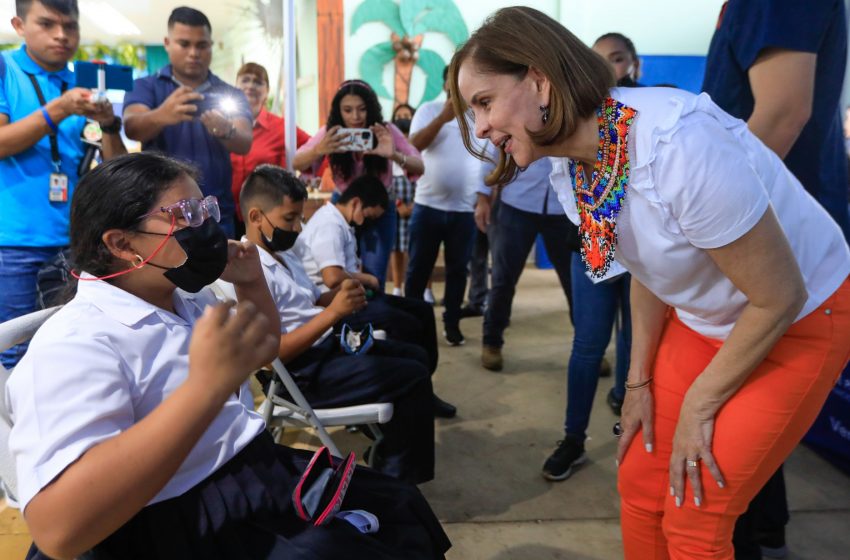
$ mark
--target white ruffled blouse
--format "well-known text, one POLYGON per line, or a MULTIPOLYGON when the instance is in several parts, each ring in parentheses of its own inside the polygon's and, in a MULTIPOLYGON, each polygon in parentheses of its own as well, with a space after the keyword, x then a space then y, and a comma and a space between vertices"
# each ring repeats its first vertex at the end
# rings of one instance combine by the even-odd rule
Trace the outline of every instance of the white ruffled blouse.
MULTIPOLYGON (((617 219, 616 261, 663 301, 675 308, 680 319, 700 334, 725 340, 748 301, 711 259, 705 249, 718 248, 734 242, 754 227, 770 206, 776 214, 799 265, 810 296, 797 320, 812 312, 831 295, 850 274, 850 251, 838 226, 785 167, 781 160, 749 131, 746 123, 723 112, 705 93, 698 95, 670 88, 615 88, 610 92, 613 98, 638 111, 629 133, 630 178, 624 205, 617 219)), ((578 210, 566 158, 552 158, 551 182, 569 219, 578 225, 578 210)))

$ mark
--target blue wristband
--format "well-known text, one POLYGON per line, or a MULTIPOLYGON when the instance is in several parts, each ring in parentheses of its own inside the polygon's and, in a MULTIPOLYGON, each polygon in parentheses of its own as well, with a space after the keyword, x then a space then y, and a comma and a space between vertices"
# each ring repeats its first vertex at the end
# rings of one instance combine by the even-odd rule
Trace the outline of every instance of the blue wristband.
POLYGON ((41 111, 44 118, 49 127, 52 129, 53 133, 58 133, 58 128, 57 126, 50 116, 45 106, 41 106, 41 111))

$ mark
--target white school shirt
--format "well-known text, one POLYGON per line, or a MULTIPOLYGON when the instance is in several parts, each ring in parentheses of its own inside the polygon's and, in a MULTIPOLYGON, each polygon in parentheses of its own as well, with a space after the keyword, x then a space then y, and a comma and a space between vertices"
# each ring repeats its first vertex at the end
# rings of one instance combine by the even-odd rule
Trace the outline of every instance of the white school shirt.
POLYGON ((353 229, 333 203, 328 203, 317 210, 303 228, 293 249, 296 255, 300 258, 305 270, 314 284, 318 286, 322 292, 330 290, 324 285, 321 272, 325 268, 337 265, 349 273, 360 273, 360 262, 357 256, 357 241, 353 229))
MULTIPOLYGON (((281 333, 285 334, 291 332, 307 323, 324 310, 316 304, 322 292, 308 277, 299 259, 289 251, 272 253, 258 246, 263 272, 281 321, 281 333), (285 264, 278 261, 275 256, 281 258, 285 264)), ((235 288, 231 283, 219 282, 218 284, 228 297, 235 299, 235 288)), ((322 342, 333 332, 329 328, 314 344, 314 346, 322 342)), ((249 241, 244 236, 241 241, 249 241)))
MULTIPOLYGON (((176 316, 103 281, 80 281, 76 297, 44 323, 33 338, 26 354, 15 368, 7 385, 5 398, 14 424, 9 439, 9 447, 16 463, 19 496, 23 509, 37 493, 90 448, 121 433, 143 419, 187 379, 189 345, 194 323, 208 305, 217 303, 215 297, 207 288, 194 295, 176 289, 174 296, 176 316)), ((263 418, 253 411, 253 400, 247 380, 240 389, 238 398, 232 394, 171 479, 148 504, 153 504, 182 494, 202 481, 233 457, 264 429, 263 418)))
MULTIPOLYGON (((441 128, 432 142, 421 154, 425 170, 422 176, 418 179, 414 199, 414 203, 447 212, 473 212, 476 199, 476 192, 480 180, 479 167, 479 160, 468 152, 463 143, 460 128, 456 120, 452 119, 441 128)), ((422 104, 417 110, 411 122, 410 131, 411 136, 429 125, 441 112, 444 106, 444 101, 437 100, 422 104)), ((479 145, 478 141, 474 139, 474 144, 479 145)))
MULTIPOLYGON (((799 265, 809 296, 796 321, 819 307, 850 275, 850 251, 837 224, 804 188, 773 151, 752 134, 744 122, 725 113, 704 93, 698 96, 670 88, 614 88, 611 97, 639 111, 629 132, 630 179, 624 205, 617 220, 618 241, 614 256, 632 275, 664 302, 675 308, 680 319, 689 327, 706 336, 723 340, 728 336, 748 300, 710 258, 705 249, 724 247, 752 229, 770 206, 774 211, 799 265)), ((578 211, 566 158, 553 158, 552 182, 569 218, 578 224, 578 211)))

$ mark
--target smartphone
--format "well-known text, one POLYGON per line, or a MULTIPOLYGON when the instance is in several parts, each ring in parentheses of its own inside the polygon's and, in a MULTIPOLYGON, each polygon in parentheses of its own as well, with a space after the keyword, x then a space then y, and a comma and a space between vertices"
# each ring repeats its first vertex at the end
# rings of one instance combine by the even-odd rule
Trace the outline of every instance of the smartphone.
POLYGON ((79 61, 74 64, 74 70, 76 81, 76 86, 91 89, 98 89, 98 68, 102 66, 105 68, 105 89, 131 91, 133 88, 133 72, 132 68, 128 66, 109 64, 104 65, 83 61, 79 61))
POLYGON ((226 92, 213 92, 208 91, 201 92, 204 98, 195 102, 199 108, 196 113, 197 117, 210 110, 217 110, 226 116, 227 115, 234 113, 238 110, 238 104, 233 96, 226 92))
POLYGON ((342 151, 365 151, 373 149, 374 140, 372 131, 370 129, 358 128, 341 128, 336 132, 336 137, 340 138, 343 144, 339 149, 342 151))

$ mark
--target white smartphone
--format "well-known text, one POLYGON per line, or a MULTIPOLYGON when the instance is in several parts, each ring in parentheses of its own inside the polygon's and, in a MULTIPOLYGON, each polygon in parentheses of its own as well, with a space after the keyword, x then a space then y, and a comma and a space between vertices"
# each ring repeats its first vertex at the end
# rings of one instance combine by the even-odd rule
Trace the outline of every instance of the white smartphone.
POLYGON ((360 128, 341 128, 337 131, 336 135, 343 143, 339 149, 342 151, 365 151, 373 149, 373 134, 370 129, 360 128))

